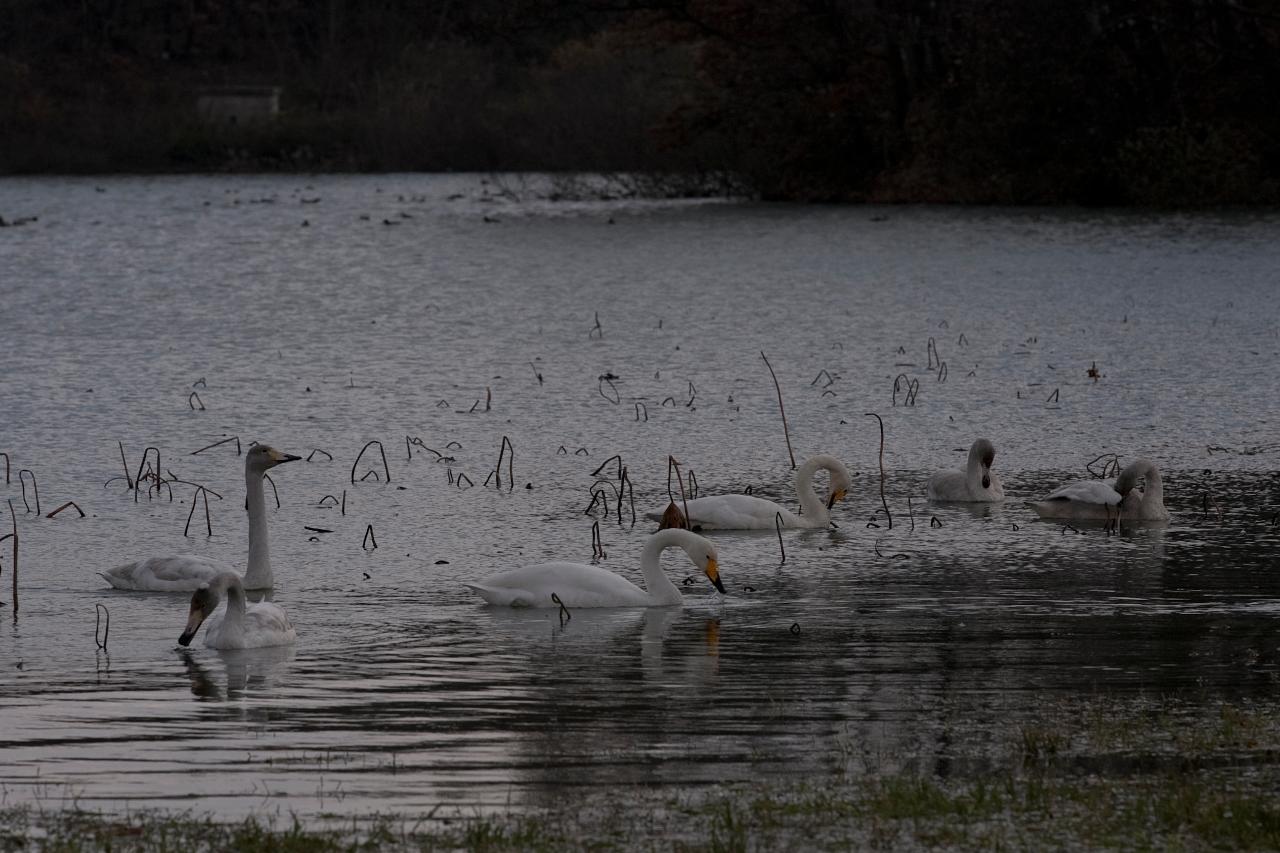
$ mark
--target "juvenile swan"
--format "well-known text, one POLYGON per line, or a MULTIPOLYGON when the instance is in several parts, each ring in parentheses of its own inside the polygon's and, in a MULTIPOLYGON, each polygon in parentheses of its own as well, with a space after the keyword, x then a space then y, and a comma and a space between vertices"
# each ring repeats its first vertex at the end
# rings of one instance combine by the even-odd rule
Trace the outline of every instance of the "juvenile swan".
POLYGON ((1167 521, 1170 516, 1163 503, 1162 481, 1157 466, 1150 460, 1138 459, 1126 467, 1114 481, 1088 480, 1069 483, 1059 487, 1040 501, 1031 504, 1041 518, 1091 520, 1105 520, 1116 519, 1142 521, 1167 521), (1145 490, 1137 490, 1137 483, 1145 478, 1145 490))
MULTIPOLYGON (((231 571, 230 567, 217 561, 194 555, 149 558, 97 573, 117 589, 173 592, 194 590, 223 572, 231 571)), ((269 589, 274 585, 269 556, 263 476, 270 468, 301 457, 283 453, 265 445, 257 444, 246 453, 245 472, 249 526, 249 549, 247 570, 242 580, 243 588, 252 590, 269 589)))
POLYGON ((554 593, 567 608, 642 607, 681 605, 683 600, 680 590, 667 578, 660 566, 660 554, 669 547, 681 547, 693 564, 705 574, 720 593, 726 592, 719 577, 716 549, 709 540, 685 530, 669 529, 656 532, 646 541, 640 560, 646 588, 642 588, 614 573, 596 566, 567 562, 551 562, 498 573, 479 584, 465 584, 490 604, 517 607, 558 607, 551 597, 554 593))
POLYGON ((264 601, 246 605, 244 590, 239 576, 232 572, 222 572, 199 587, 192 596, 187 624, 178 641, 183 646, 188 646, 202 623, 209 619, 205 635, 205 647, 218 649, 246 649, 290 645, 296 643, 296 633, 284 610, 271 602, 264 601), (216 618, 210 619, 225 594, 227 602, 225 612, 216 618))
MULTIPOLYGON (((845 465, 833 456, 822 454, 812 457, 803 463, 796 472, 796 488, 802 514, 795 514, 775 502, 749 495, 732 494, 703 497, 687 501, 687 516, 689 524, 704 529, 775 529, 775 516, 781 514, 781 526, 792 528, 824 528, 830 523, 830 509, 836 501, 844 499, 851 487, 851 477, 845 465), (813 477, 820 468, 830 472, 830 496, 824 503, 813 491, 813 477)), ((647 512, 645 517, 660 521, 664 512, 647 512)), ((678 504, 681 510, 685 510, 684 504, 678 504)))
POLYGON ((969 502, 996 502, 1004 500, 1003 487, 996 475, 991 472, 995 452, 993 444, 985 438, 979 438, 973 444, 969 452, 967 464, 964 471, 949 471, 936 473, 929 479, 927 491, 928 499, 934 501, 969 502))

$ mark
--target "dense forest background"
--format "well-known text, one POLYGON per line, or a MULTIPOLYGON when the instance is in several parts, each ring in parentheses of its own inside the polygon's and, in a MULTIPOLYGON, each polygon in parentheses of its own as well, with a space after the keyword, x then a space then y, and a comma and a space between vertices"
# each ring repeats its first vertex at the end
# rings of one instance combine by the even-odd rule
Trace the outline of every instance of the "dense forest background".
POLYGON ((625 171, 723 181, 766 199, 1195 205, 1280 201, 1280 2, 1266 0, 368 0, 0 0, 0 173, 233 170, 484 170, 625 171), (283 88, 282 113, 274 122, 230 128, 200 122, 195 95, 203 86, 273 84, 283 88))

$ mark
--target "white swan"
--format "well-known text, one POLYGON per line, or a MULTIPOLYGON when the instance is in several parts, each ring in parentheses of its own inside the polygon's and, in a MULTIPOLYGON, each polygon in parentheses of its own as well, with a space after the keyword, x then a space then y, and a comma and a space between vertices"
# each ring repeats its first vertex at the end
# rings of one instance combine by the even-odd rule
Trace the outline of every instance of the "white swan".
MULTIPOLYGON (((180 555, 149 558, 97 573, 117 589, 172 592, 194 590, 220 573, 233 570, 228 565, 202 556, 180 555)), ((252 447, 246 455, 245 472, 249 526, 249 549, 247 570, 241 584, 246 590, 270 589, 273 585, 273 575, 270 565, 263 477, 268 469, 301 457, 283 453, 261 443, 252 447)))
POLYGON ((1114 481, 1102 480, 1086 480, 1065 484, 1031 505, 1042 518, 1089 520, 1105 520, 1164 521, 1171 518, 1163 502, 1162 480, 1157 466, 1150 460, 1138 459, 1126 467, 1114 481), (1139 481, 1145 479, 1145 488, 1141 491, 1136 488, 1139 481))
MULTIPOLYGON (((797 515, 773 501, 749 495, 733 494, 702 497, 687 501, 687 516, 690 527, 705 529, 775 529, 777 515, 781 514, 781 526, 791 528, 824 528, 830 523, 830 509, 836 501, 843 499, 851 488, 851 477, 845 465, 833 456, 820 454, 805 461, 796 471, 796 488, 802 513, 797 515), (830 472, 830 498, 824 503, 813 490, 813 477, 820 468, 830 472)), ((645 513, 649 519, 661 521, 664 511, 645 513)), ((686 512, 684 503, 677 503, 678 508, 686 512)))
POLYGON ((957 502, 996 502, 1004 500, 1003 487, 996 475, 991 472, 995 451, 993 444, 985 438, 979 438, 971 446, 965 471, 948 471, 935 473, 928 482, 927 495, 930 501, 957 502))
POLYGON ((201 624, 213 614, 225 594, 227 603, 225 610, 220 616, 210 620, 205 634, 205 647, 219 649, 246 649, 290 645, 296 643, 296 633, 284 610, 271 602, 263 601, 246 605, 244 589, 237 573, 227 571, 219 574, 199 587, 192 596, 187 624, 178 641, 183 646, 189 645, 201 624))
POLYGON ((685 530, 670 529, 656 532, 647 539, 641 555, 641 568, 645 583, 644 589, 610 571, 594 566, 568 562, 551 562, 498 573, 479 584, 465 584, 490 604, 517 607, 557 607, 553 593, 569 608, 680 606, 683 599, 681 592, 666 576, 660 566, 660 554, 669 547, 681 547, 696 567, 704 572, 720 593, 726 592, 719 577, 716 549, 707 539, 685 530))

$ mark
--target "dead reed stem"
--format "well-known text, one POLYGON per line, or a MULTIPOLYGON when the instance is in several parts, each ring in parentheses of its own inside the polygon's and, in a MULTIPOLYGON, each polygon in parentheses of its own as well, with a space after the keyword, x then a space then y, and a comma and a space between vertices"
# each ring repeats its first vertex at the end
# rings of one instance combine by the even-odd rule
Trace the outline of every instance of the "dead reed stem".
POLYGON ((785 549, 781 532, 782 526, 782 518, 780 512, 775 512, 775 527, 781 554, 781 560, 780 565, 785 564, 786 560, 785 549))
POLYGON ((607 555, 603 548, 599 522, 593 520, 592 533, 592 560, 606 559, 607 555))
POLYGON ((7 486, 11 482, 10 475, 11 462, 8 453, 0 452, 0 456, 4 456, 5 466, 5 482, 7 486))
POLYGON ((784 432, 792 470, 796 469, 796 463, 789 435, 789 427, 786 416, 779 384, 774 371, 765 353, 762 350, 760 353, 772 377, 777 395, 784 428, 784 432))
POLYGON ((669 455, 669 460, 667 484, 667 488, 669 499, 674 504, 674 496, 671 489, 671 478, 672 472, 674 469, 676 482, 679 486, 682 500, 683 510, 683 528, 691 530, 691 522, 688 515, 687 500, 684 483, 681 475, 679 463, 673 456, 669 455))
POLYGON ((376 550, 378 547, 372 526, 370 523, 366 529, 365 535, 362 541, 362 550, 376 550), (372 544, 372 548, 367 547, 371 540, 372 544))
POLYGON ((106 652, 108 640, 110 623, 110 616, 109 611, 106 606, 100 603, 95 603, 95 644, 99 650, 106 652), (103 613, 106 615, 105 624, 105 629, 101 634, 101 640, 98 639, 99 635, 99 627, 103 613))
POLYGON ((49 518, 53 518, 66 509, 70 507, 74 507, 81 518, 85 517, 84 511, 73 501, 68 501, 56 509, 50 512, 46 517, 49 518))
POLYGON ((884 441, 884 431, 883 422, 880 416, 874 413, 864 413, 864 416, 868 416, 875 417, 878 421, 880 432, 879 462, 880 478, 880 495, 882 500, 882 504, 888 520, 888 529, 892 529, 893 524, 892 520, 892 516, 888 506, 885 494, 885 475, 883 459, 884 441))
POLYGON ((237 455, 241 455, 242 451, 241 444, 238 435, 233 435, 231 437, 221 440, 192 452, 188 455, 196 455, 205 451, 222 445, 234 441, 236 445, 237 455))
POLYGON ((500 453, 495 470, 496 478, 495 486, 500 489, 501 487, 501 480, 500 471, 505 453, 507 459, 508 467, 508 488, 510 492, 514 485, 513 465, 514 451, 513 446, 508 437, 504 434, 500 447, 500 453))
POLYGON ((35 511, 38 516, 41 512, 37 481, 33 471, 24 468, 19 470, 19 476, 22 487, 22 495, 27 512, 31 511, 26 499, 25 475, 29 475, 31 479, 36 507, 35 511))
POLYGON ((197 504, 197 498, 203 498, 206 519, 207 535, 212 537, 211 522, 208 500, 208 496, 203 486, 197 487, 197 491, 193 494, 192 499, 191 507, 184 531, 184 537, 189 536, 189 529, 197 504))
POLYGON ((367 442, 358 455, 352 467, 350 475, 350 480, 351 484, 356 484, 355 472, 361 459, 366 451, 373 445, 377 445, 379 449, 384 467, 385 481, 390 483, 391 479, 385 453, 385 449, 380 441, 375 439, 367 442))
POLYGON ((118 445, 124 473, 128 488, 131 490, 134 488, 134 484, 129 472, 129 469, 125 455, 122 442, 118 441, 118 445))
POLYGON ((19 609, 18 581, 19 575, 19 538, 15 512, 11 498, 8 502, 11 517, 12 557, 11 579, 12 585, 12 615, 16 621, 19 609))

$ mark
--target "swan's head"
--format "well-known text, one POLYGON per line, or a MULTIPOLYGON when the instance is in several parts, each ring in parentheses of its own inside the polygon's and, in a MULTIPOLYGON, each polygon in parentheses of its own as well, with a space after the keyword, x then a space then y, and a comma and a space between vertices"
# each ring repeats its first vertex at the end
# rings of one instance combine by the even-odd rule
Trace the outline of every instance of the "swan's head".
POLYGON ((201 585, 193 594, 186 626, 178 641, 181 646, 188 646, 202 624, 217 608, 220 597, 217 592, 207 583, 201 585))
POLYGON ((699 537, 701 541, 693 545, 688 551, 690 557, 696 566, 700 567, 720 594, 727 594, 719 575, 718 564, 718 555, 713 545, 706 539, 699 537))
POLYGON ((994 462, 995 450, 993 444, 985 438, 980 438, 975 441, 971 448, 969 456, 971 466, 975 463, 980 466, 982 487, 985 489, 990 488, 991 484, 990 470, 994 462))
POLYGON ((248 452, 246 459, 246 468, 252 471, 263 472, 283 463, 297 460, 302 457, 284 453, 270 446, 263 444, 255 444, 248 452))
POLYGON ((1116 479, 1114 488, 1119 494, 1124 495, 1135 488, 1140 481, 1154 473, 1158 473, 1158 469, 1153 461, 1144 458, 1140 458, 1127 466, 1116 479))
POLYGON ((851 477, 848 471, 842 467, 831 472, 830 493, 827 504, 827 510, 831 509, 837 501, 841 501, 845 499, 852 487, 851 477))

